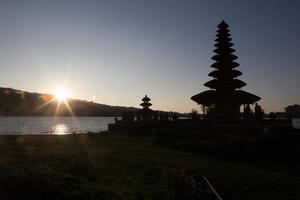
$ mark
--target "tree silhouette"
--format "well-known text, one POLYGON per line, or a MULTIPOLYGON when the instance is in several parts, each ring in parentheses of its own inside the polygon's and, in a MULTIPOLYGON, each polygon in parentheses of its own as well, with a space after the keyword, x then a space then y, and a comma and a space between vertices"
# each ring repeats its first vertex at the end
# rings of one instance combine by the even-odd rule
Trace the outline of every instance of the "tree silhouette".
POLYGON ((244 107, 242 115, 244 120, 251 120, 253 114, 249 104, 245 104, 247 105, 244 105, 244 107))
POLYGON ((264 111, 261 106, 256 103, 255 102, 254 114, 254 118, 257 120, 262 120, 264 116, 264 111))

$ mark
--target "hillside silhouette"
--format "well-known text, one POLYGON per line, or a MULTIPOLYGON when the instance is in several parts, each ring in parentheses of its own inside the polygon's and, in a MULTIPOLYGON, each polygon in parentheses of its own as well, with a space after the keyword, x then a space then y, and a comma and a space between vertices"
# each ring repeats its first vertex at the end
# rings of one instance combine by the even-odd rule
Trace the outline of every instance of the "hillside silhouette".
POLYGON ((10 88, 4 88, 0 87, 0 116, 71 116, 73 112, 73 114, 77 116, 96 116, 113 117, 120 116, 124 112, 133 112, 137 110, 137 108, 131 107, 117 106, 113 106, 91 102, 83 100, 72 99, 68 99, 68 104, 72 111, 70 112, 67 105, 65 103, 61 102, 58 110, 57 108, 60 101, 54 100, 55 96, 48 94, 34 93, 18 90, 10 88))

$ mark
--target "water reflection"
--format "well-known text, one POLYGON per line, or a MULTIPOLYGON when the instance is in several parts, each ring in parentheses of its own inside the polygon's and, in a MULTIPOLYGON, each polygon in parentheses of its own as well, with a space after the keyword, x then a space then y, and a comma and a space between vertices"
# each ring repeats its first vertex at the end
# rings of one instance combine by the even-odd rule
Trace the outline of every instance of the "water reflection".
POLYGON ((65 124, 56 124, 52 130, 52 134, 61 135, 70 134, 70 132, 68 126, 65 124))
POLYGON ((39 134, 37 135, 44 134, 54 134, 58 133, 67 134, 80 133, 95 132, 104 131, 108 129, 108 124, 114 123, 115 121, 114 117, 53 117, 4 117, 0 116, 0 135, 23 135, 28 134, 32 135, 39 134))

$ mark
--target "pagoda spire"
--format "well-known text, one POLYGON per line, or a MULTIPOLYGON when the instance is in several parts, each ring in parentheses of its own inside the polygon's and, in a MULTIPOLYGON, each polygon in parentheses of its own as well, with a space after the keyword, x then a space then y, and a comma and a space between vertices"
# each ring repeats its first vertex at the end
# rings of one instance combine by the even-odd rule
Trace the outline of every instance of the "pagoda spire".
POLYGON ((238 57, 234 55, 235 49, 231 48, 235 45, 230 41, 232 41, 230 32, 228 24, 223 20, 218 26, 215 42, 216 41, 215 45, 213 45, 217 48, 213 51, 216 54, 211 58, 215 62, 210 66, 215 69, 209 73, 209 76, 214 78, 203 85, 211 89, 198 94, 191 97, 192 100, 207 107, 209 111, 208 114, 211 119, 220 120, 236 120, 241 118, 240 111, 240 106, 244 104, 252 104, 261 99, 260 97, 238 89, 246 86, 246 83, 236 78, 243 74, 236 69, 239 65, 236 61, 238 57))
POLYGON ((208 75, 214 78, 214 79, 204 84, 206 86, 212 89, 217 89, 225 91, 232 91, 239 88, 246 86, 246 82, 245 84, 242 80, 234 79, 242 74, 239 70, 233 70, 240 65, 234 61, 238 58, 232 53, 236 51, 232 47, 234 44, 230 42, 231 40, 228 25, 224 20, 218 26, 217 35, 216 43, 214 46, 217 48, 213 51, 217 54, 210 58, 215 61, 211 66, 211 67, 216 69, 208 75))

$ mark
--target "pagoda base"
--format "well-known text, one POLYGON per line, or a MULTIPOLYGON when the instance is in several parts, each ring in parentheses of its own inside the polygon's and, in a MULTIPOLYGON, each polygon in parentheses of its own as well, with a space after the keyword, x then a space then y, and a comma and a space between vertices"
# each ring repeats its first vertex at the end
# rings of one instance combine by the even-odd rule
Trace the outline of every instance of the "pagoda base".
POLYGON ((241 120, 240 105, 236 104, 219 103, 214 106, 210 108, 209 108, 208 112, 207 119, 211 121, 222 122, 237 122, 241 120))

